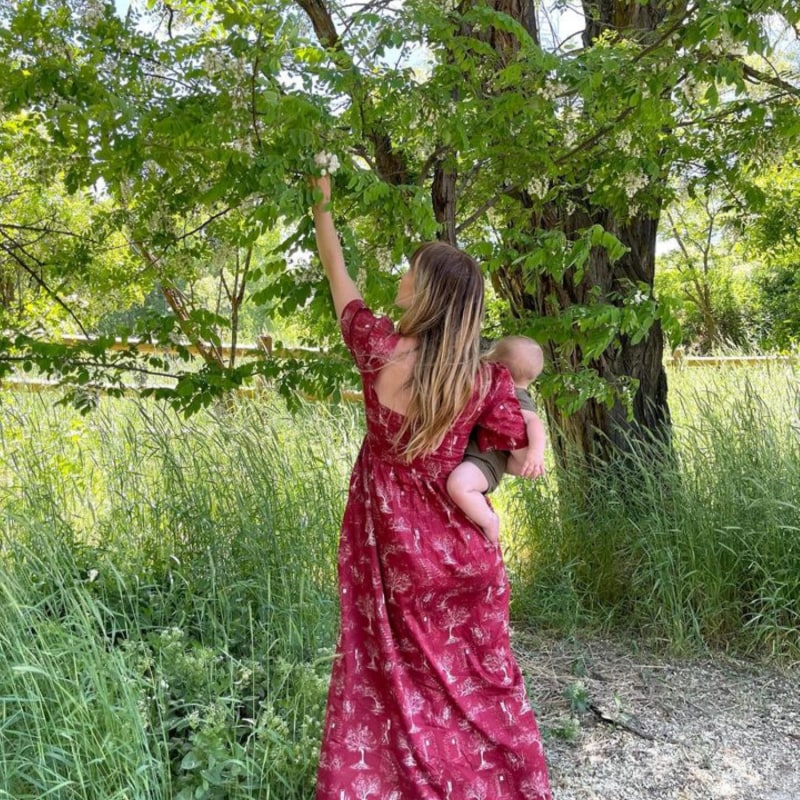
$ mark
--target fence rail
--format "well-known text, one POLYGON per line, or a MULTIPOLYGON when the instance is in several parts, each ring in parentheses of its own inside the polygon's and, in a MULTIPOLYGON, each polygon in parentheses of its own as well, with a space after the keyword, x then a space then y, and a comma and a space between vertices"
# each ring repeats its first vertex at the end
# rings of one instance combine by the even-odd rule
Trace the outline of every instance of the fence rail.
POLYGON ((685 356, 679 351, 675 351, 666 361, 667 366, 678 367, 731 366, 754 366, 785 363, 793 365, 800 363, 800 356, 791 355, 787 356, 770 355, 754 356, 685 356))
MULTIPOLYGON (((678 347, 665 361, 665 365, 673 367, 731 366, 755 366, 773 363, 782 363, 797 364, 800 360, 800 355, 769 355, 697 356, 687 355, 678 347)), ((224 356, 229 358, 232 353, 236 358, 243 357, 305 358, 312 357, 325 357, 324 351, 307 347, 275 347, 272 337, 265 335, 259 337, 255 344, 238 344, 234 347, 226 342, 215 348, 224 356)), ((144 354, 178 355, 177 348, 132 340, 117 340, 107 348, 113 351, 132 349, 144 354)), ((93 341, 88 337, 77 335, 65 335, 60 338, 61 343, 67 345, 78 345, 93 341)), ((200 356, 200 349, 191 343, 180 346, 194 356, 200 356)), ((211 348, 211 343, 204 343, 207 348, 211 348)))
MULTIPOLYGON (((304 358, 313 355, 318 355, 320 351, 311 348, 297 347, 285 348, 275 348, 272 337, 264 335, 259 337, 256 344, 238 344, 234 347, 229 343, 223 343, 216 348, 222 356, 229 357, 233 354, 235 358, 244 357, 255 357, 304 358)), ((116 339, 107 349, 111 351, 121 351, 133 349, 140 353, 148 355, 178 355, 178 346, 171 346, 154 344, 133 339, 129 340, 116 339)), ((60 343, 69 346, 76 346, 92 342, 92 338, 79 335, 65 335, 60 337, 60 343)), ((200 355, 200 349, 195 345, 188 343, 179 347, 196 357, 200 355)), ((203 345, 209 349, 213 346, 207 342, 203 345)))
MULTIPOLYGON (((797 365, 800 361, 800 356, 794 355, 785 356, 773 355, 749 356, 687 356, 679 349, 664 361, 666 366, 681 369, 691 367, 739 367, 744 366, 797 365)), ((295 347, 274 347, 272 336, 260 336, 256 344, 220 344, 217 349, 223 357, 229 357, 282 358, 304 359, 312 357, 326 357, 327 353, 313 348, 295 347)), ((63 386, 59 381, 44 378, 16 375, 0 380, 0 389, 37 393, 55 390, 63 386)), ((132 340, 117 340, 108 347, 110 351, 134 349, 142 354, 172 356, 178 356, 177 346, 173 347, 132 340)), ((76 346, 90 342, 91 338, 75 335, 61 337, 61 344, 76 346)), ((265 391, 265 386, 238 387, 236 394, 243 396, 255 396, 265 391)), ((349 401, 361 401, 361 392, 346 391, 341 393, 342 398, 349 401)), ((200 356, 199 347, 189 344, 180 346, 194 356, 200 356)), ((106 390, 101 385, 91 384, 86 387, 89 391, 102 393, 106 390)), ((124 392, 134 394, 143 387, 132 386, 124 392)))

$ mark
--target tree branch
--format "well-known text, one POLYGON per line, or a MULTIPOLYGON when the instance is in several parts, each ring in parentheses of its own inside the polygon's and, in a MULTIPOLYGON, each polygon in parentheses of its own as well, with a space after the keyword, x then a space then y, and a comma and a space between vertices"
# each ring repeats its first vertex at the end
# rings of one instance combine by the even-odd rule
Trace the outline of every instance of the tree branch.
POLYGON ((800 98, 800 86, 796 86, 780 77, 780 75, 770 75, 755 68, 735 57, 729 54, 728 60, 738 64, 742 67, 744 75, 753 83, 760 83, 767 84, 782 90, 787 94, 800 98))
POLYGON ((295 0, 309 17, 318 39, 323 46, 329 49, 335 49, 342 50, 339 36, 331 15, 323 0, 295 0))
POLYGON ((13 247, 0 242, 0 249, 4 252, 26 272, 57 304, 62 307, 75 322, 83 335, 89 336, 81 321, 68 305, 61 298, 56 291, 51 288, 46 281, 31 268, 15 251, 19 249, 26 257, 31 259, 40 269, 44 269, 45 264, 37 259, 22 248, 0 228, 0 235, 4 236, 7 240, 12 242, 13 247))
POLYGON ((311 21, 318 39, 323 46, 329 50, 334 61, 342 69, 352 72, 354 79, 354 89, 350 93, 351 99, 358 109, 366 138, 372 143, 378 175, 389 184, 395 186, 408 183, 408 172, 403 155, 396 153, 389 135, 372 120, 373 107, 367 90, 363 85, 363 80, 350 54, 345 51, 331 15, 323 0, 295 0, 305 12, 311 21))

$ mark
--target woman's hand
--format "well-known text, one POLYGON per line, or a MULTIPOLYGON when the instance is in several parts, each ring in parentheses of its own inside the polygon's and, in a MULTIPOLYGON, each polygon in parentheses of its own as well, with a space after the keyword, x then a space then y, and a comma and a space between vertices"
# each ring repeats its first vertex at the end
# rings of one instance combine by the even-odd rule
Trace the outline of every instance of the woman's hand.
POLYGON ((313 189, 321 191, 322 198, 315 202, 314 207, 323 210, 330 203, 331 197, 331 182, 330 175, 321 176, 309 176, 309 182, 313 189))

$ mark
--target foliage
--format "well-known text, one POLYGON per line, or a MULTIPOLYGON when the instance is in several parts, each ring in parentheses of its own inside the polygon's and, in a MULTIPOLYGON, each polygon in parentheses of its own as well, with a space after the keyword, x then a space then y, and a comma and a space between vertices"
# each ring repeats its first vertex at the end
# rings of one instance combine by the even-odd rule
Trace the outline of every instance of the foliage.
MULTIPOLYGON (((654 284, 661 302, 672 302, 680 333, 674 344, 679 345, 686 351, 699 354, 724 351, 747 352, 767 349, 763 333, 763 315, 762 304, 768 300, 765 292, 760 290, 755 276, 759 265, 724 263, 732 259, 720 259, 712 272, 702 278, 704 306, 697 305, 694 286, 687 286, 689 279, 685 271, 674 266, 675 255, 669 254, 660 258, 661 268, 654 284)), ((733 254, 733 259, 744 258, 743 254, 739 251, 733 254)))
POLYGON ((760 297, 760 325, 763 347, 791 350, 800 340, 800 233, 797 222, 800 211, 800 169, 797 151, 789 153, 771 168, 758 177, 758 183, 764 190, 766 197, 761 213, 750 218, 743 234, 746 250, 759 263, 752 276, 760 297))
POLYGON ((125 239, 119 232, 103 231, 103 221, 109 210, 109 204, 99 199, 88 189, 68 190, 57 170, 40 158, 39 149, 49 143, 48 133, 35 114, 22 112, 0 121, 0 193, 3 203, 0 219, 0 324, 31 330, 37 327, 52 333, 71 331, 84 333, 93 328, 101 317, 119 305, 128 305, 141 299, 143 287, 130 277, 134 264, 125 239))
POLYGON ((796 350, 800 341, 800 261, 791 256, 773 259, 772 263, 761 266, 754 272, 754 279, 761 297, 761 340, 765 348, 787 351, 796 350))
POLYGON ((730 227, 731 210, 719 192, 694 189, 691 197, 687 192, 677 193, 674 202, 665 210, 662 236, 673 248, 659 258, 659 268, 655 281, 659 297, 674 297, 678 306, 682 333, 681 344, 706 353, 726 344, 741 347, 747 345, 747 331, 735 299, 736 293, 734 271, 737 255, 731 244, 730 227))
MULTIPOLYGON (((384 310, 391 303, 393 272, 419 238, 456 238, 482 258, 508 308, 503 325, 546 339, 552 356, 551 411, 575 413, 585 405, 642 407, 665 402, 655 395, 660 378, 617 366, 659 339, 669 308, 652 297, 652 223, 671 196, 670 174, 687 173, 696 184, 744 184, 741 167, 770 160, 764 141, 779 143, 798 137, 795 75, 770 73, 767 18, 771 13, 796 24, 797 6, 786 0, 749 3, 708 0, 679 8, 656 2, 631 6, 585 16, 582 47, 569 36, 549 42, 531 3, 520 3, 518 17, 502 12, 500 3, 408 3, 395 8, 357 7, 341 20, 324 3, 274 2, 216 4, 198 0, 131 9, 124 18, 97 0, 25 1, 3 8, 0 55, 6 77, 0 92, 0 108, 13 118, 25 113, 41 133, 29 163, 61 176, 70 193, 101 185, 112 207, 103 221, 108 231, 123 232, 134 248, 140 285, 157 284, 181 300, 146 336, 162 341, 178 333, 196 342, 210 341, 205 372, 159 393, 190 412, 261 370, 293 387, 329 390, 341 376, 327 361, 304 375, 290 364, 233 367, 220 362, 213 346, 224 330, 237 331, 233 310, 191 304, 190 285, 212 274, 221 293, 244 304, 254 271, 271 277, 250 298, 289 318, 307 308, 317 338, 331 334, 329 301, 319 273, 302 253, 310 249, 309 192, 304 178, 321 148, 341 155, 342 168, 336 175, 337 214, 351 223, 343 232, 347 259, 372 305, 384 310)), ((16 349, 38 366, 71 374, 70 357, 50 359, 27 338, 16 349)), ((94 362, 91 375, 100 376, 109 365, 94 362)))
MULTIPOLYGON (((278 797, 297 800, 311 795, 335 625, 335 549, 347 475, 363 432, 363 419, 355 408, 303 408, 294 422, 278 405, 247 402, 223 415, 201 412, 188 421, 153 401, 137 404, 104 398, 96 413, 86 417, 32 395, 1 395, 0 519, 3 532, 0 554, 0 685, 6 709, 0 746, 0 790, 21 800, 61 794, 77 798, 278 797)), ((671 376, 681 399, 676 427, 678 457, 659 478, 633 460, 628 484, 618 485, 618 473, 590 486, 578 475, 572 485, 596 504, 589 518, 568 494, 556 494, 554 479, 533 484, 507 479, 500 490, 506 557, 514 579, 513 611, 517 624, 557 625, 563 630, 592 623, 626 635, 646 635, 679 650, 719 646, 760 655, 797 656, 798 642, 800 438, 796 374, 774 368, 742 374, 688 370, 671 376)), ((569 696, 575 712, 587 701, 577 682, 569 696)), ((575 733, 570 719, 559 735, 575 733)))
POLYGON ((3 450, 0 510, 3 518, 0 683, 7 708, 0 748, 0 790, 20 799, 69 792, 72 797, 190 798, 309 797, 313 784, 334 628, 334 551, 346 475, 361 429, 357 415, 304 411, 298 427, 278 409, 250 404, 219 419, 198 414, 189 424, 154 403, 133 406, 108 399, 89 418, 44 404, 39 398, 2 396, 3 450), (333 449, 321 454, 320 440, 333 449))
POLYGON ((672 248, 660 256, 656 287, 659 299, 673 298, 682 330, 681 344, 703 352, 721 348, 790 350, 800 334, 800 307, 795 285, 800 253, 795 219, 800 208, 796 154, 791 150, 785 153, 774 153, 775 163, 752 172, 744 186, 725 186, 706 189, 685 186, 665 211, 661 237, 672 248))

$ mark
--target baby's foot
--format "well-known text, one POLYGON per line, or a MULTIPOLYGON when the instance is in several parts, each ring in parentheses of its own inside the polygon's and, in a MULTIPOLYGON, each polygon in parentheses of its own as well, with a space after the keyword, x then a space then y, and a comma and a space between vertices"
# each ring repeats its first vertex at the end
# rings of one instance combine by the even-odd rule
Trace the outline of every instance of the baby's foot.
POLYGON ((492 511, 490 511, 485 525, 481 526, 484 534, 488 541, 495 545, 499 543, 500 523, 499 516, 492 511))

